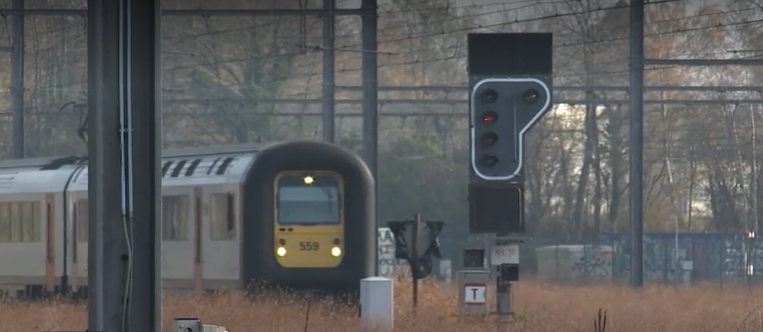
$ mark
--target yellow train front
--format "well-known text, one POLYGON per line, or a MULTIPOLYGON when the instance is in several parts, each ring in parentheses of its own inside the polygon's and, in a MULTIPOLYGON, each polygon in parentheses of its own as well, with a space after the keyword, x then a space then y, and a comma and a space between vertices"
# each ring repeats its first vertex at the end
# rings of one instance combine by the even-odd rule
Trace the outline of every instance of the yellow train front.
POLYGON ((242 275, 251 287, 264 282, 268 285, 297 290, 321 291, 336 294, 358 292, 360 279, 373 276, 375 265, 375 203, 373 179, 367 167, 359 157, 332 144, 312 141, 298 141, 275 145, 259 153, 244 182, 242 262, 242 275))

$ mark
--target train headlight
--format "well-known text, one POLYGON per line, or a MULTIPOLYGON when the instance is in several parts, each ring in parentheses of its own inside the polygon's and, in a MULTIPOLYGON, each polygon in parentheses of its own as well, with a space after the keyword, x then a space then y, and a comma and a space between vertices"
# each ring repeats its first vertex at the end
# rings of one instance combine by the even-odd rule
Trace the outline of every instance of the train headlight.
POLYGON ((314 177, 309 175, 308 175, 303 178, 303 180, 304 184, 309 185, 313 184, 314 182, 314 177))
POLYGON ((338 247, 333 247, 331 250, 331 255, 335 257, 339 257, 342 253, 342 250, 338 247))
POLYGON ((287 252, 285 248, 283 247, 278 247, 276 251, 276 253, 279 257, 283 257, 285 256, 287 252))

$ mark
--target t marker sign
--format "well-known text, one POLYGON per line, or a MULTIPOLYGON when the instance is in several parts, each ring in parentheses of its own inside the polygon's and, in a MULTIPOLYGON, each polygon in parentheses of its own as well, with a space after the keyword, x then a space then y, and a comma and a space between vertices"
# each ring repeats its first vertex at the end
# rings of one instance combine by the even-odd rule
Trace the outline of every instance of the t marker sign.
POLYGON ((464 284, 464 303, 471 305, 484 305, 486 302, 486 285, 482 284, 464 284))

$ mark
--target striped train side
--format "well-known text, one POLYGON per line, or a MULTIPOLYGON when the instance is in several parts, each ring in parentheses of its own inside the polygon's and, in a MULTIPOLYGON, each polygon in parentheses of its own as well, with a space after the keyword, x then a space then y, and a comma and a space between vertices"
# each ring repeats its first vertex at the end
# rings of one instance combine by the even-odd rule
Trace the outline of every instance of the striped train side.
MULTIPOLYGON (((87 164, 85 158, 44 158, 0 161, 0 297, 27 297, 36 298, 65 291, 83 297, 87 294, 88 201, 87 192, 87 164)), ((162 270, 164 288, 188 290, 200 293, 205 289, 232 289, 243 288, 240 268, 241 184, 257 153, 269 145, 260 143, 198 148, 187 148, 164 151, 162 166, 163 190, 162 205, 163 249, 162 270)))

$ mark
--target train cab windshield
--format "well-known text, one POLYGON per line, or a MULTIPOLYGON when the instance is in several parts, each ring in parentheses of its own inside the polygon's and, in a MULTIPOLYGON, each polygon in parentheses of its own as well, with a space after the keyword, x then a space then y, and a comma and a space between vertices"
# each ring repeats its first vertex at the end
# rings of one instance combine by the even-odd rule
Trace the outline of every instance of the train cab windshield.
POLYGON ((334 175, 289 175, 281 175, 277 181, 277 203, 278 223, 283 224, 333 224, 340 223, 340 180, 334 175))

